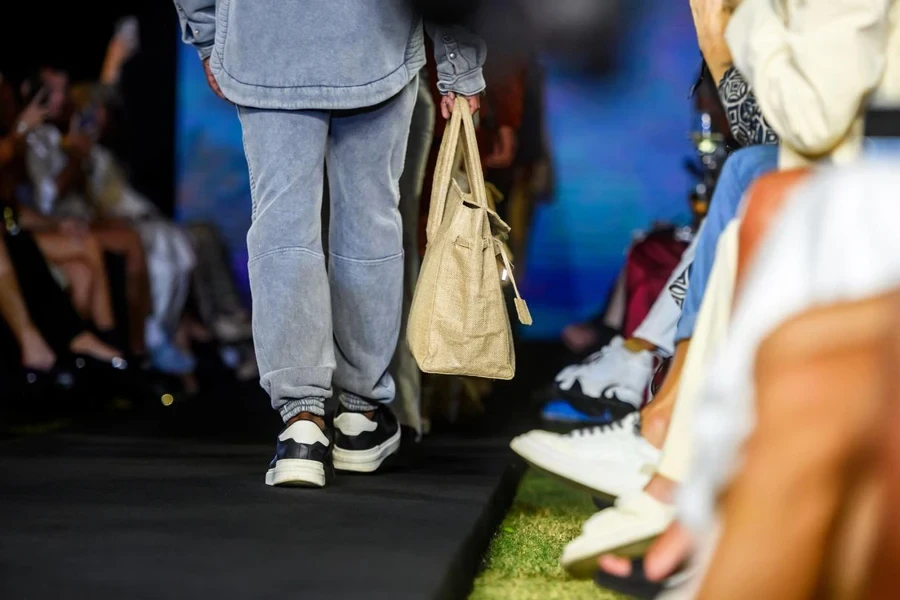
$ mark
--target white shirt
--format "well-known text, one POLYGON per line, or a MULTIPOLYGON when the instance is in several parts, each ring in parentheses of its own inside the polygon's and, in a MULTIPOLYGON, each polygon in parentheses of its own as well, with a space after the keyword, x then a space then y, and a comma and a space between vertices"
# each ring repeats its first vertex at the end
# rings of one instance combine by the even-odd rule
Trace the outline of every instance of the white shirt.
POLYGON ((862 142, 864 112, 869 105, 900 107, 900 0, 744 0, 731 19, 726 34, 735 65, 752 86, 764 116, 782 140, 781 167, 788 168, 826 159, 839 163, 850 163, 858 156, 862 142))
POLYGON ((709 370, 698 403, 695 428, 693 465, 678 495, 679 520, 699 534, 708 533, 714 521, 716 500, 740 466, 742 445, 755 425, 753 368, 759 343, 790 318, 816 306, 871 297, 900 287, 900 237, 895 228, 900 219, 900 170, 897 162, 873 162, 825 171, 795 193, 762 242, 758 256, 751 266, 737 302, 729 332, 709 370))

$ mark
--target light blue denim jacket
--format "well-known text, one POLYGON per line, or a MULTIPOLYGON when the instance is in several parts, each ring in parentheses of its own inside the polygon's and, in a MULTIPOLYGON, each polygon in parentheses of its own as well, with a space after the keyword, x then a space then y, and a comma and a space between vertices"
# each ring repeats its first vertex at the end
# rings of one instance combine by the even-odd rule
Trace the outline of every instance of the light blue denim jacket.
POLYGON ((351 109, 375 105, 392 97, 411 81, 425 63, 423 28, 427 29, 434 42, 439 77, 438 88, 443 94, 451 91, 464 95, 474 95, 486 88, 482 72, 486 51, 483 40, 462 27, 426 26, 407 0, 175 0, 185 42, 196 47, 202 59, 209 57, 211 69, 225 96, 236 104, 258 108, 299 110, 304 109, 351 109))

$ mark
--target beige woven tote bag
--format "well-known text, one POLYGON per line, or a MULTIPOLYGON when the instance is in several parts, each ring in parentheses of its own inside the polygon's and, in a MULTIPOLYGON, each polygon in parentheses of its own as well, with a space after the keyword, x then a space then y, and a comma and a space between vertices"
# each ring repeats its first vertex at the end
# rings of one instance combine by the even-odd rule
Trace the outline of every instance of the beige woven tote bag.
POLYGON ((509 380, 515 375, 515 356, 511 327, 501 286, 501 278, 509 277, 516 295, 515 303, 520 321, 531 326, 531 316, 517 289, 504 243, 510 228, 488 205, 473 121, 466 101, 458 97, 451 119, 446 128, 437 160, 427 231, 427 246, 410 313, 406 339, 422 372, 509 380), (470 194, 455 180, 460 146, 465 166, 465 176, 470 194))

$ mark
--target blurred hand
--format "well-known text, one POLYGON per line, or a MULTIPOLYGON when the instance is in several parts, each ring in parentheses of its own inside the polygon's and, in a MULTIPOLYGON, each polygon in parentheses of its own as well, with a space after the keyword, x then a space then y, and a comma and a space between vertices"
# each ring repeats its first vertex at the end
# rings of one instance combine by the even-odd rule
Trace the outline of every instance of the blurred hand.
POLYGON ((16 130, 22 129, 26 132, 31 130, 44 122, 48 115, 48 111, 44 104, 48 94, 46 88, 41 88, 29 104, 23 109, 18 118, 17 123, 16 130))
POLYGON ((207 82, 212 91, 220 98, 227 101, 227 100, 215 78, 212 73, 208 58, 205 58, 202 63, 207 82))
POLYGON ((515 158, 517 150, 517 135, 515 130, 510 126, 501 126, 498 130, 497 135, 491 153, 485 157, 484 162, 485 166, 495 169, 503 169, 511 166, 515 158))
POLYGON ((89 226, 84 220, 76 218, 68 217, 60 220, 59 225, 60 232, 70 237, 80 239, 86 236, 89 231, 89 226))
POLYGON ((700 49, 712 73, 718 82, 732 63, 732 57, 725 39, 725 32, 732 13, 723 0, 690 0, 690 4, 700 49))
MULTIPOLYGON (((455 103, 456 95, 453 91, 442 97, 441 104, 441 113, 444 119, 448 119, 451 117, 455 103)), ((480 96, 478 95, 464 97, 469 105, 471 115, 474 115, 480 108, 480 96)))

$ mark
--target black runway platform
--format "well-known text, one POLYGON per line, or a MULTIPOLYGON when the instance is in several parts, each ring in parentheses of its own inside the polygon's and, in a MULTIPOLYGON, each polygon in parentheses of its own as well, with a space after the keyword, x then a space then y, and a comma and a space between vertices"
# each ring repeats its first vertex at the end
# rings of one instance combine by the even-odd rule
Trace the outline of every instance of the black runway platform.
MULTIPOLYGON (((245 416, 234 406, 219 406, 215 414, 236 414, 227 425, 212 425, 206 410, 190 419, 166 417, 173 423, 91 423, 48 434, 10 436, 0 441, 0 598, 7 600, 123 598, 132 599, 366 598, 415 599, 466 597, 491 537, 512 499, 521 469, 506 446, 511 435, 522 430, 520 416, 535 413, 527 394, 528 380, 498 386, 498 397, 490 402, 488 416, 477 431, 435 433, 420 444, 412 444, 385 472, 374 475, 341 475, 325 490, 273 489, 262 483, 278 425, 268 413, 245 416)), ((534 372, 520 356, 520 372, 534 372)), ((265 399, 252 404, 264 409, 265 399)))

